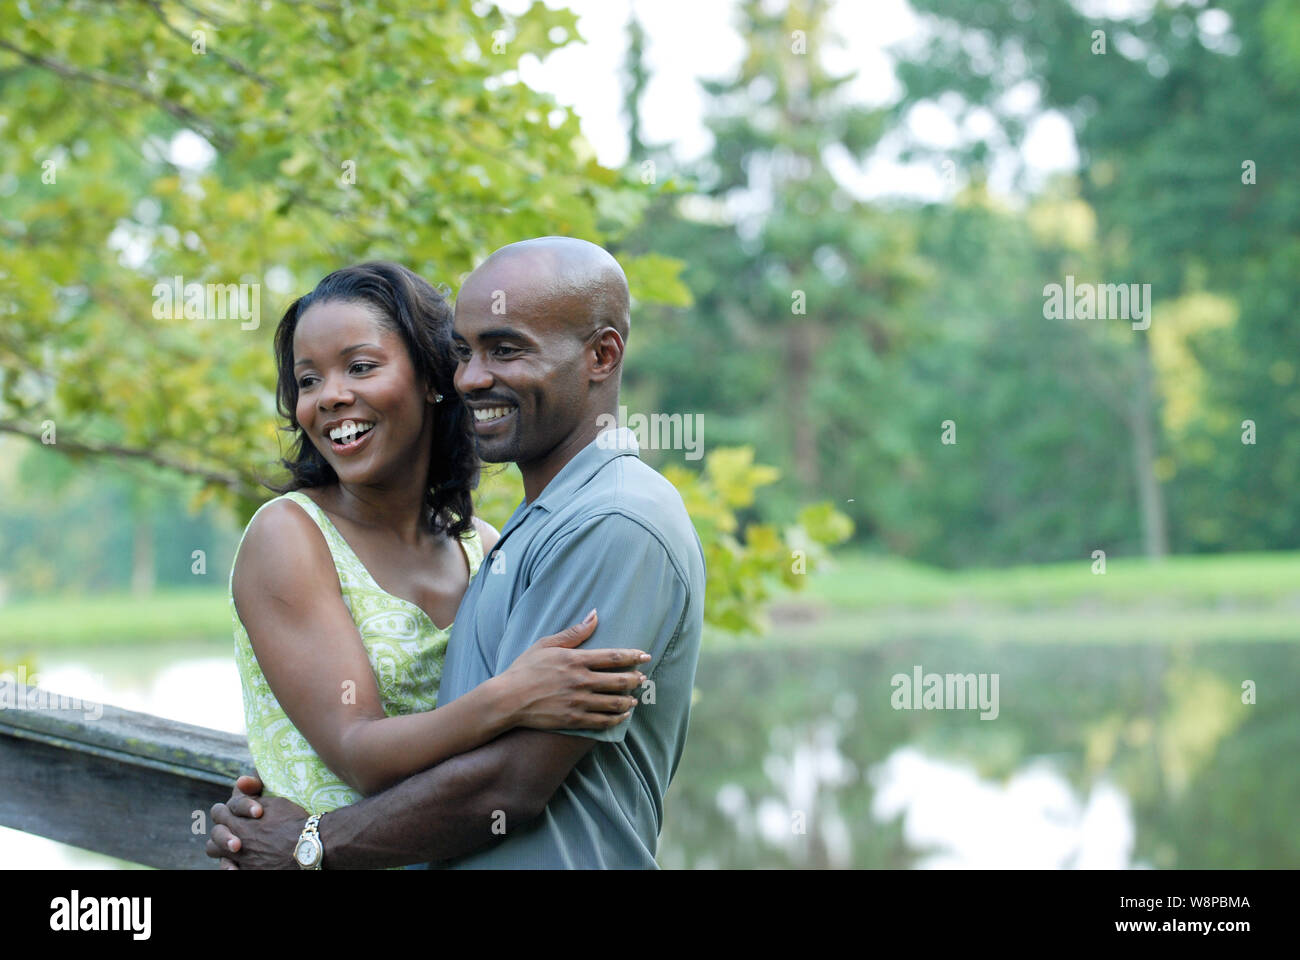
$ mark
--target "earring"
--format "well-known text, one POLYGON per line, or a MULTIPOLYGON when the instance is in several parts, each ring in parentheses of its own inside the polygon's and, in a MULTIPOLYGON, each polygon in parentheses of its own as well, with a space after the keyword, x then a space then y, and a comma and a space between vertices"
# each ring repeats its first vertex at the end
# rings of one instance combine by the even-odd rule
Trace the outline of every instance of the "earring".
POLYGON ((442 394, 438 393, 435 396, 435 403, 441 403, 444 398, 442 394))

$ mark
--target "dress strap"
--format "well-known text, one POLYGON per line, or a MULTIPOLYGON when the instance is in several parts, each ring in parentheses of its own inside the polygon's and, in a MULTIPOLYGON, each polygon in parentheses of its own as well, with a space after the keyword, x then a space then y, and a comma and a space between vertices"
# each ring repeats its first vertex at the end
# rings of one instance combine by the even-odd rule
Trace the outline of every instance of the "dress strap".
POLYGON ((320 506, 310 497, 300 491, 291 491, 276 499, 289 499, 301 506, 318 526, 330 550, 336 569, 351 571, 369 577, 368 573, 355 553, 320 506))
POLYGON ((483 546, 480 534, 476 525, 471 525, 470 531, 463 536, 460 541, 465 552, 469 563, 469 570, 471 579, 476 575, 483 560, 483 546))
MULTIPOLYGON (((241 534, 236 550, 236 558, 243 545, 253 521, 262 511, 281 500, 290 500, 298 504, 316 524, 325 540, 337 569, 342 559, 346 563, 356 559, 348 544, 342 539, 319 506, 309 497, 298 491, 291 491, 266 501, 259 506, 250 517, 241 534)), ((232 562, 230 582, 233 591, 234 562, 232 562)))

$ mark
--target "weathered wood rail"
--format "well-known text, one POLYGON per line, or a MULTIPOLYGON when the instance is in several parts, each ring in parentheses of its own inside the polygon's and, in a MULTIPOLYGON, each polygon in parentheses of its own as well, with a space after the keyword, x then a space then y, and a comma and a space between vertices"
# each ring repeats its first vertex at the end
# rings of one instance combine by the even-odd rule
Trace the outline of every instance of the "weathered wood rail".
MULTIPOLYGON (((0 709, 0 825, 141 864, 160 868, 207 869, 216 865, 204 853, 209 808, 215 803, 229 798, 234 778, 254 768, 244 737, 105 705, 92 711, 81 708, 23 707, 34 702, 26 684, 15 684, 13 701, 21 706, 0 709)), ((38 695, 42 701, 58 697, 42 689, 38 695)))

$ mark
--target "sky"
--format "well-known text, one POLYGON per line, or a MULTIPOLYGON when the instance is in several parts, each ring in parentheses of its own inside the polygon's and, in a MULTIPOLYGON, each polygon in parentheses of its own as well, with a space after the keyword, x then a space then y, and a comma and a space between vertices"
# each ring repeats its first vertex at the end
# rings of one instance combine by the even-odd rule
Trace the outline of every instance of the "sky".
MULTIPOLYGON (((602 165, 619 168, 627 161, 626 121, 622 114, 628 22, 633 8, 647 33, 646 64, 650 78, 641 104, 644 141, 668 146, 674 160, 684 163, 708 153, 712 140, 703 122, 704 100, 700 79, 723 79, 734 73, 745 48, 737 27, 738 0, 544 0, 552 8, 565 7, 576 13, 582 42, 571 42, 541 61, 531 54, 521 59, 518 79, 532 88, 552 94, 560 104, 573 108, 602 165)), ((891 47, 920 42, 927 27, 906 0, 838 0, 831 6, 830 21, 835 42, 817 54, 834 74, 857 72, 848 93, 866 106, 883 107, 896 102, 903 90, 895 77, 891 47)), ((946 177, 940 160, 900 162, 904 137, 898 131, 885 136, 862 168, 845 156, 828 155, 827 164, 845 188, 866 201, 891 196, 933 201, 949 198, 962 186, 962 176, 946 177)), ((1038 92, 1027 84, 1013 90, 1017 108, 1030 118, 1021 155, 1030 188, 1059 171, 1075 169, 1079 159, 1069 122, 1059 112, 1038 110, 1038 92)), ((959 128, 955 103, 925 103, 916 105, 905 118, 909 133, 932 147, 946 150, 987 131, 993 121, 986 111, 975 110, 959 128)), ((171 160, 182 165, 201 167, 211 160, 212 150, 195 135, 182 134, 171 144, 171 160)), ((995 152, 988 183, 994 191, 1013 194, 1014 154, 995 152)), ((1075 0, 1097 15, 1129 13, 1152 0, 1075 0)), ((522 14, 532 0, 496 0, 507 14, 522 14)))
MULTIPOLYGON (((681 164, 700 157, 711 148, 711 138, 703 122, 704 100, 700 79, 724 79, 734 73, 745 47, 737 26, 739 0, 543 0, 551 8, 568 8, 576 14, 582 42, 571 42, 542 61, 529 54, 520 60, 519 79, 530 87, 549 93, 579 116, 583 132, 603 165, 620 168, 627 160, 626 122, 622 114, 626 28, 633 9, 647 33, 646 65, 651 78, 641 104, 644 141, 668 145, 672 157, 681 164)), ((834 74, 857 72, 849 93, 864 105, 884 108, 902 95, 891 48, 919 43, 927 36, 927 22, 904 0, 832 0, 830 21, 836 42, 816 53, 834 74)), ((1009 147, 994 153, 987 180, 992 191, 1014 195, 1013 173, 1023 164, 1026 188, 1034 189, 1056 173, 1078 169, 1079 157, 1070 123, 1060 112, 1040 109, 1038 91, 1027 82, 1011 90, 1006 102, 1025 118, 1027 131, 1018 159, 1009 147)), ((894 197, 932 201, 948 199, 964 185, 961 174, 948 178, 939 158, 902 163, 903 132, 888 133, 861 169, 845 156, 827 155, 827 165, 848 190, 865 200, 894 197)), ((986 133, 994 122, 986 110, 976 108, 958 125, 958 102, 926 103, 915 105, 905 119, 907 135, 937 150, 947 150, 986 133)), ((1084 16, 1101 19, 1141 16, 1159 1, 1201 9, 1195 20, 1207 47, 1231 50, 1230 17, 1204 0, 1071 0, 1084 16)), ((173 163, 200 167, 210 161, 213 151, 198 136, 181 133, 170 146, 173 163)), ((494 0, 507 15, 523 13, 533 0, 494 0)), ((786 0, 765 0, 770 7, 782 7, 786 0)), ((1115 38, 1118 53, 1125 38, 1115 38)))
MULTIPOLYGON (((627 158, 626 122, 622 116, 622 65, 626 50, 626 25, 633 7, 647 34, 647 66, 651 78, 642 103, 643 140, 669 144, 676 160, 687 161, 706 153, 712 141, 703 123, 703 99, 699 79, 724 79, 736 69, 745 47, 736 26, 737 0, 545 0, 549 6, 571 8, 578 16, 578 29, 585 42, 569 44, 542 62, 530 56, 520 64, 520 77, 528 86, 551 93, 560 103, 573 108, 601 163, 620 167, 627 158)), ((924 23, 904 0, 839 0, 831 9, 831 23, 840 44, 822 52, 825 64, 835 72, 858 71, 850 95, 869 106, 886 106, 902 95, 888 47, 924 37, 924 23)), ((831 166, 845 187, 866 200, 891 195, 937 200, 953 192, 937 162, 899 163, 900 137, 884 140, 864 170, 857 169, 846 159, 831 166)), ((1079 158, 1068 122, 1057 113, 1046 113, 1033 122, 1022 153, 1033 180, 1040 180, 1055 171, 1075 168, 1079 158)), ((940 149, 957 145, 962 132, 945 109, 936 104, 917 107, 907 118, 912 131, 940 149)), ((995 164, 990 179, 994 189, 1010 190, 1011 164, 995 164)), ((529 0, 503 0, 498 5, 509 14, 525 10, 529 0)), ((1026 111, 1035 112, 1036 92, 1022 91, 1026 111)), ((1111 0, 1127 8, 1135 0, 1111 0)))

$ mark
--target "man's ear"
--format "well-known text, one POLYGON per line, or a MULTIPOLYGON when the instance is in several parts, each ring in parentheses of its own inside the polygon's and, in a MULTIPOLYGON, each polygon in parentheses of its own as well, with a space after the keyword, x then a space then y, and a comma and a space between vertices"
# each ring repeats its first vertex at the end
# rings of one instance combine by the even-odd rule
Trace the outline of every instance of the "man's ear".
POLYGON ((591 347, 594 352, 595 360, 589 371, 590 380, 601 383, 620 369, 626 343, 614 327, 603 327, 591 347))

